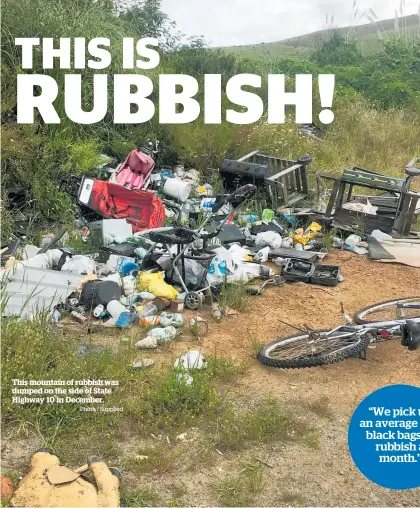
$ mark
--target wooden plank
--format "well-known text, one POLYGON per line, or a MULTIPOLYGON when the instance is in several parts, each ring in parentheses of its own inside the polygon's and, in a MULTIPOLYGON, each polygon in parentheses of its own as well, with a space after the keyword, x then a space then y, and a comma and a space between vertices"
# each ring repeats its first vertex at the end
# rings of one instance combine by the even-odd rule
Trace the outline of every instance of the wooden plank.
POLYGON ((245 162, 250 158, 255 155, 259 153, 259 150, 256 150, 236 160, 239 162, 245 162))
POLYGON ((304 194, 297 194, 296 196, 291 199, 289 199, 289 205, 297 202, 304 199, 307 196, 304 194))
POLYGON ((280 183, 282 187, 284 204, 286 206, 288 206, 289 203, 288 198, 288 194, 287 185, 285 180, 285 176, 284 176, 280 178, 280 183))
POLYGON ((344 199, 345 189, 346 185, 341 179, 340 182, 339 189, 337 197, 337 202, 336 209, 340 209, 342 207, 344 199))
POLYGON ((300 170, 302 182, 302 190, 306 196, 309 192, 308 182, 307 171, 306 169, 307 167, 306 165, 302 165, 300 170))
POLYGON ((268 179, 273 181, 283 177, 289 173, 292 172, 301 167, 301 165, 298 165, 296 164, 274 175, 269 177, 268 179))
POLYGON ((326 218, 330 218, 334 207, 340 183, 340 180, 336 179, 335 181, 327 207, 325 215, 326 218))
POLYGON ((272 206, 275 211, 278 207, 278 200, 279 202, 278 193, 278 189, 277 182, 272 182, 267 179, 265 181, 266 186, 269 188, 269 192, 271 196, 272 206))
POLYGON ((409 234, 412 224, 414 218, 414 214, 415 212, 418 199, 416 196, 411 196, 411 201, 409 209, 406 217, 406 221, 405 226, 403 231, 403 235, 405 236, 409 234))
POLYGON ((297 191, 301 193, 303 190, 301 175, 301 170, 295 172, 296 181, 296 185, 297 191))

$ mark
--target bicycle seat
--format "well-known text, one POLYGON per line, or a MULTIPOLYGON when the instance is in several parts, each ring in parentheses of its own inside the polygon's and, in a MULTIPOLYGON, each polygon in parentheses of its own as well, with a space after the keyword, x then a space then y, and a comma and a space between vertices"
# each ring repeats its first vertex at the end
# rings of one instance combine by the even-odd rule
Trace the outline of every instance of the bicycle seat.
POLYGON ((409 176, 416 177, 416 176, 420 176, 420 169, 418 168, 412 167, 408 167, 405 169, 405 173, 409 176))

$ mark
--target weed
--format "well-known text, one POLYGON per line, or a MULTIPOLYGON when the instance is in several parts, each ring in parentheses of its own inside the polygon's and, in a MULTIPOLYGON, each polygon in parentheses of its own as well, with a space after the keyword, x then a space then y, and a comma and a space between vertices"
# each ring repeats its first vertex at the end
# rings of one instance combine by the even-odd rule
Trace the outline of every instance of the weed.
POLYGON ((163 474, 178 469, 185 450, 181 447, 172 447, 166 442, 160 442, 155 445, 137 450, 138 455, 130 458, 126 460, 126 467, 131 471, 139 474, 144 473, 163 474))
POLYGON ((255 494, 261 491, 263 482, 263 472, 261 462, 257 460, 252 459, 247 461, 243 464, 243 468, 242 470, 245 475, 247 479, 248 487, 250 491, 255 494))
POLYGON ((235 474, 228 476, 213 486, 216 493, 218 502, 224 506, 248 506, 252 504, 255 497, 261 490, 263 476, 261 464, 255 460, 250 460, 242 464, 239 472, 235 474))
POLYGON ((177 507, 181 507, 185 505, 185 504, 182 500, 182 499, 174 497, 172 497, 168 500, 167 505, 167 506, 176 508, 177 507))
POLYGON ((333 239, 338 235, 338 232, 337 228, 333 228, 325 232, 322 238, 322 242, 323 246, 327 251, 331 251, 334 247, 334 243, 333 239))
POLYGON ((294 505, 301 506, 305 503, 305 499, 300 493, 296 493, 291 491, 286 491, 281 494, 281 495, 279 499, 279 504, 284 504, 287 506, 294 505))
POLYGON ((212 424, 208 431, 208 438, 213 445, 219 449, 238 450, 256 443, 266 442, 274 439, 282 441, 293 440, 300 440, 305 443, 308 436, 314 435, 314 430, 305 423, 294 417, 292 412, 281 407, 279 400, 272 398, 268 398, 263 400, 250 410, 237 411, 230 407, 224 410, 212 424))
POLYGON ((213 379, 225 382, 237 376, 241 376, 247 373, 249 369, 249 364, 245 361, 238 361, 236 362, 230 358, 217 357, 216 355, 208 358, 207 365, 206 374, 213 379))
POLYGON ((171 486, 170 491, 171 489, 171 497, 166 504, 170 507, 180 507, 185 506, 185 502, 183 500, 184 496, 187 494, 187 490, 184 484, 176 484, 171 486))
POLYGON ((251 345, 254 356, 258 356, 257 355, 262 348, 263 346, 263 342, 262 344, 257 336, 258 335, 252 335, 250 338, 251 345))
POLYGON ((222 284, 219 304, 221 308, 231 307, 232 308, 239 311, 243 311, 246 309, 249 298, 246 291, 246 283, 240 282, 228 283, 224 280, 223 286, 222 284))
POLYGON ((158 500, 159 498, 156 490, 150 487, 145 487, 143 488, 130 489, 124 488, 121 489, 120 499, 120 503, 122 507, 130 507, 137 508, 153 506, 158 506, 158 500))
POLYGON ((321 396, 321 397, 312 401, 308 401, 306 405, 310 410, 319 416, 325 418, 329 420, 334 420, 334 414, 329 404, 329 400, 327 396, 321 396))
POLYGON ((217 500, 221 505, 230 507, 243 506, 248 506, 251 504, 251 500, 245 490, 246 488, 245 479, 240 475, 233 475, 225 478, 215 485, 214 489, 217 495, 217 500))

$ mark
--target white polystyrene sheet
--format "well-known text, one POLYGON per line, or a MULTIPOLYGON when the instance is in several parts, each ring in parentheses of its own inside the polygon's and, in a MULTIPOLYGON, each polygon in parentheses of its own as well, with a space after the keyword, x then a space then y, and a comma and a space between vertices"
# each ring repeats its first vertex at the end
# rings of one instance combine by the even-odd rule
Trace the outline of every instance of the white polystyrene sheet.
POLYGON ((51 270, 20 265, 19 267, 5 270, 0 275, 1 284, 2 300, 5 304, 4 316, 36 314, 38 312, 51 311, 58 303, 63 302, 70 294, 76 290, 77 286, 84 276, 52 270, 51 270))

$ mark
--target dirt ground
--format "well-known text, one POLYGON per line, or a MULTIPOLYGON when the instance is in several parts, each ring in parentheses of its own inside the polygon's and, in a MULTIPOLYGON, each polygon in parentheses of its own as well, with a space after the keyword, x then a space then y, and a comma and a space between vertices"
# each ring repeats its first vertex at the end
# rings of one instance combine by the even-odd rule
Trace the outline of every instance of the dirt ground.
MULTIPOLYGON (((333 365, 303 370, 276 370, 262 366, 254 357, 253 344, 271 342, 274 338, 291 335, 295 331, 278 320, 283 320, 297 326, 306 324, 319 329, 331 327, 342 323, 340 301, 349 314, 376 302, 404 296, 420 296, 420 270, 398 265, 376 263, 350 252, 332 252, 324 263, 340 265, 344 281, 334 288, 326 288, 298 283, 275 287, 268 287, 262 296, 250 299, 245 311, 236 316, 225 318, 219 323, 212 321, 207 310, 199 313, 209 321, 209 332, 199 347, 204 353, 246 360, 251 364, 247 374, 229 388, 235 398, 255 399, 270 395, 278 397, 283 404, 293 407, 302 399, 317 400, 322 396, 326 397, 334 417, 329 420, 314 414, 310 417, 321 432, 320 449, 312 449, 300 443, 273 443, 249 450, 244 455, 261 457, 268 465, 264 470, 264 487, 253 502, 260 506, 272 506, 284 504, 318 506, 420 506, 420 488, 406 491, 395 491, 382 488, 368 481, 353 464, 347 448, 347 429, 349 420, 358 403, 373 390, 389 384, 402 383, 420 386, 420 352, 407 352, 396 339, 368 349, 367 360, 351 359, 333 365), (289 502, 285 501, 284 493, 289 495, 289 502)), ((239 458, 220 454, 214 465, 195 472, 179 470, 162 475, 128 475, 131 484, 152 486, 169 499, 174 485, 182 485, 184 504, 190 506, 210 506, 216 503, 211 487, 214 482, 237 470, 239 458)), ((10 441, 6 439, 2 445, 3 470, 24 470, 34 443, 10 441)), ((169 365, 178 354, 188 349, 197 349, 197 345, 186 332, 184 340, 175 342, 170 350, 153 354, 157 369, 161 363, 169 365)), ((132 452, 136 439, 135 435, 119 444, 122 457, 132 452)), ((185 312, 186 320, 191 315, 185 312)))

